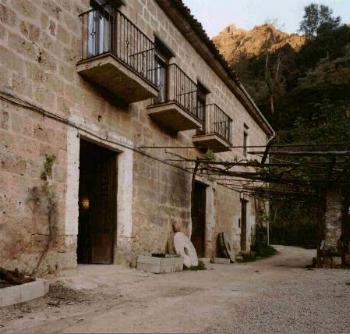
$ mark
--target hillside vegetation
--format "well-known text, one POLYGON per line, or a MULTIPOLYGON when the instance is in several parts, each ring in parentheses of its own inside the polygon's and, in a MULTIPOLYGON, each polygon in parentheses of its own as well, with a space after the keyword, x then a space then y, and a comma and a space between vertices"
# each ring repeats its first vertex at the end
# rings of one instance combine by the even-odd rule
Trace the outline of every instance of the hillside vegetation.
MULTIPOLYGON (((299 34, 288 34, 269 24, 258 26, 251 30, 244 30, 231 25, 213 39, 219 50, 234 69, 262 111, 272 124, 277 133, 275 144, 310 144, 313 149, 335 149, 334 143, 345 144, 346 149, 350 149, 350 26, 341 22, 341 18, 333 16, 332 10, 325 6, 315 4, 305 7, 305 14, 301 21, 299 34), (319 144, 329 144, 329 147, 318 147, 319 144)), ((275 229, 278 241, 291 244, 296 243, 308 245, 316 242, 317 235, 316 231, 317 217, 313 201, 305 197, 295 202, 286 203, 276 198, 272 200, 272 214, 275 223, 275 229)), ((349 188, 345 183, 342 188, 349 188)))

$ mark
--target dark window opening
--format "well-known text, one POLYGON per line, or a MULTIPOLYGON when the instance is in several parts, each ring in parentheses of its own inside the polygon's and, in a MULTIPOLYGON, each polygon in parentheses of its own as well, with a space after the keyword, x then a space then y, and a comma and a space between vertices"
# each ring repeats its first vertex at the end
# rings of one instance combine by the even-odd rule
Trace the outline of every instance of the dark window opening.
POLYGON ((202 119, 204 119, 206 105, 207 103, 207 95, 209 92, 202 84, 198 83, 197 86, 197 118, 202 119))
POLYGON ((241 251, 243 252, 247 250, 247 209, 248 201, 244 200, 241 200, 241 218, 240 222, 241 232, 241 251))
POLYGON ((154 99, 154 103, 157 104, 165 103, 168 98, 168 65, 170 60, 173 56, 173 54, 167 46, 156 37, 155 44, 155 82, 159 90, 158 96, 154 99))
POLYGON ((125 3, 121 0, 116 1, 108 0, 90 0, 90 6, 92 9, 88 15, 88 21, 87 25, 88 33, 88 56, 91 57, 106 53, 111 51, 111 45, 112 29, 114 17, 114 10, 121 6, 121 5, 125 3))
POLYGON ((92 10, 88 12, 87 21, 88 38, 87 45, 87 53, 88 57, 93 57, 101 54, 106 53, 111 51, 111 34, 113 15, 113 10, 108 6, 101 6, 101 4, 93 0, 91 3, 92 10))
POLYGON ((167 61, 161 54, 156 51, 155 62, 156 67, 155 74, 155 83, 159 90, 158 96, 154 99, 156 104, 165 103, 167 99, 168 81, 167 65, 167 61))
POLYGON ((247 157, 248 151, 248 134, 245 130, 244 132, 243 137, 243 156, 246 157, 247 157))

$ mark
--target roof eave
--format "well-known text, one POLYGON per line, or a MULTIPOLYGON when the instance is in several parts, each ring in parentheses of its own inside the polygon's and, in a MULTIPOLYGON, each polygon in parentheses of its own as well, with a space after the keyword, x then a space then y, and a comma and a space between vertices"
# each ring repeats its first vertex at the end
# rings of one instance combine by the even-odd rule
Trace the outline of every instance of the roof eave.
POLYGON ((219 52, 215 45, 205 32, 202 26, 191 13, 189 9, 185 6, 181 0, 155 0, 164 11, 187 40, 195 47, 197 51, 202 57, 211 67, 214 71, 225 83, 235 95, 253 118, 266 134, 270 136, 274 136, 274 131, 272 127, 261 112, 238 78, 236 74, 219 52))

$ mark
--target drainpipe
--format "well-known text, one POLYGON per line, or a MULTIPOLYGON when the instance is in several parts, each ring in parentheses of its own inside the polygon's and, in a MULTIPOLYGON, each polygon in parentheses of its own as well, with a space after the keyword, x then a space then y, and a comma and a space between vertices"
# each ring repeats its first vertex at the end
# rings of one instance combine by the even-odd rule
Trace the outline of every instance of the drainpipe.
POLYGON ((246 90, 242 83, 241 82, 237 76, 235 81, 236 83, 242 91, 249 101, 251 103, 258 114, 271 130, 272 134, 268 141, 266 145, 266 148, 263 159, 262 158, 262 163, 265 163, 268 155, 268 151, 272 143, 276 136, 276 134, 274 130, 269 123, 264 115, 263 115, 254 101, 246 90))

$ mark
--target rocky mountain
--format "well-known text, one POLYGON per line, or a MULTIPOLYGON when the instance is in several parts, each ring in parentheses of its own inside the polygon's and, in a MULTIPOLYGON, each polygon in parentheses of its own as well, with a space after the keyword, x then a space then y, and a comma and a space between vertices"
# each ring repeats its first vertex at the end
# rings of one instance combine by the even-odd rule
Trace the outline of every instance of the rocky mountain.
POLYGON ((212 40, 225 58, 234 69, 254 99, 262 109, 273 110, 277 101, 285 92, 285 78, 294 68, 293 64, 296 53, 305 45, 306 41, 305 37, 297 34, 289 34, 281 31, 271 24, 264 24, 253 28, 252 30, 247 30, 241 29, 233 25, 228 26, 212 40))
POLYGON ((227 27, 215 37, 213 39, 215 44, 226 59, 233 66, 237 64, 243 56, 246 58, 250 58, 255 57, 266 51, 273 52, 286 46, 288 46, 297 51, 305 44, 305 37, 297 34, 289 34, 281 31, 271 24, 264 24, 253 28, 252 30, 245 30, 233 25, 227 27))

